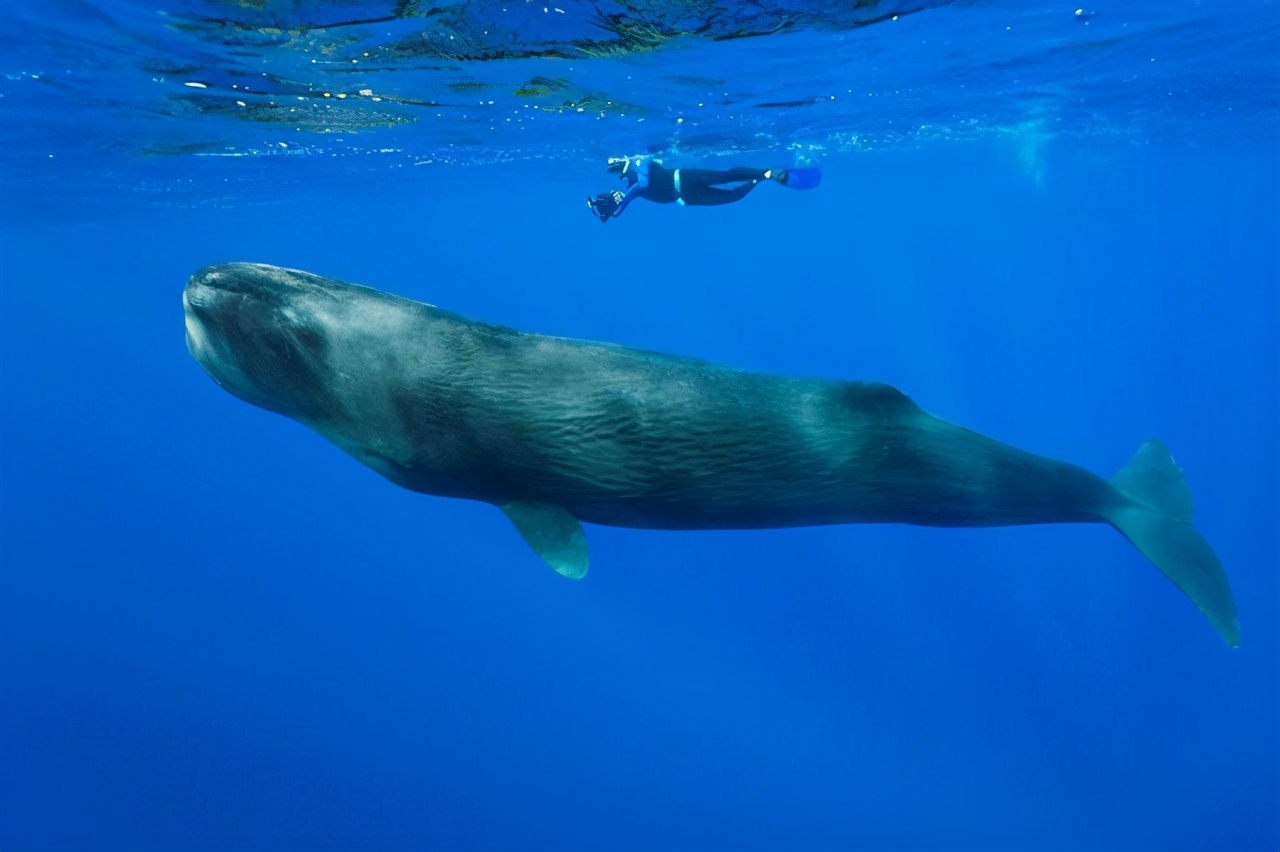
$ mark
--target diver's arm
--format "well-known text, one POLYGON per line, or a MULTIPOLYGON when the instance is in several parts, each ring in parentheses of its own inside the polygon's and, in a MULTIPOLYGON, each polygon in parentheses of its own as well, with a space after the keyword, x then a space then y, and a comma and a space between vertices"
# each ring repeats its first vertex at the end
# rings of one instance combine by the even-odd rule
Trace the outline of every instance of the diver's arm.
POLYGON ((625 194, 618 191, 614 191, 613 195, 617 205, 611 215, 611 218, 616 218, 620 216, 628 204, 635 198, 639 196, 643 189, 640 183, 636 183, 631 186, 625 194))
POLYGON ((613 219, 620 216, 628 204, 635 198, 640 196, 648 188, 650 181, 649 166, 650 160, 638 157, 635 169, 631 171, 632 176, 623 176, 623 180, 630 180, 630 186, 625 193, 614 192, 614 197, 619 203, 612 215, 613 219))

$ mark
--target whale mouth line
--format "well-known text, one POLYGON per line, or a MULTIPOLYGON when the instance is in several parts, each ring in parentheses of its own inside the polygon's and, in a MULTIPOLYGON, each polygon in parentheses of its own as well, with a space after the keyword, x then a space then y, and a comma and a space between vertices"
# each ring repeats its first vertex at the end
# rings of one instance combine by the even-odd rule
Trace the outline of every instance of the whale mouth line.
POLYGON ((195 312, 200 303, 198 299, 192 300, 189 291, 184 290, 183 297, 185 336, 188 350, 195 359, 203 364, 204 360, 203 356, 207 351, 208 343, 207 334, 203 324, 195 312))
POLYGON ((211 285, 208 281, 202 280, 198 282, 193 280, 183 291, 182 295, 184 308, 188 313, 194 308, 209 307, 213 297, 218 291, 215 285, 211 285))

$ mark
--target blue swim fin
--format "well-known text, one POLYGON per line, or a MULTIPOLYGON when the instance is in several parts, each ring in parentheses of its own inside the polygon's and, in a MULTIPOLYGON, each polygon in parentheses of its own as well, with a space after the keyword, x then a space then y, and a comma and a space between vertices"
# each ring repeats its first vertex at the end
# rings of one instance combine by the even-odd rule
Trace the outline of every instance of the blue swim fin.
POLYGON ((821 183, 821 171, 819 167, 810 167, 794 168, 786 170, 787 176, 782 185, 792 189, 805 190, 816 188, 821 183))

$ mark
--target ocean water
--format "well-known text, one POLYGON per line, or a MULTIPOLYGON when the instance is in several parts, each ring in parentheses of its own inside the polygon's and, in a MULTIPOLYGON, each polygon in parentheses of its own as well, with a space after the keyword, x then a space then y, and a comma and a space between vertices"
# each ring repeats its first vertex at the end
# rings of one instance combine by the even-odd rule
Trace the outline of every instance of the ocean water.
POLYGON ((1280 847, 1280 494, 1280 8, 1274 3, 1019 2, 745 3, 100 3, 11 0, 0 5, 0 849, 478 849, 1262 850, 1280 847), (593 568, 579 583, 549 571, 493 507, 401 491, 296 423, 239 402, 207 378, 184 347, 181 288, 202 265, 245 260, 290 266, 403 294, 491 323, 686 355, 762 372, 891 382, 934 415, 1110 477, 1149 436, 1162 437, 1188 476, 1199 528, 1223 560, 1240 611, 1241 647, 1230 649, 1182 594, 1110 527, 1087 524, 956 530, 865 525, 740 532, 665 532, 588 526, 593 568), (638 203, 602 227, 582 199, 615 186, 604 159, 641 151, 693 166, 822 166, 823 185, 806 193, 765 184, 737 205, 703 209, 638 203))

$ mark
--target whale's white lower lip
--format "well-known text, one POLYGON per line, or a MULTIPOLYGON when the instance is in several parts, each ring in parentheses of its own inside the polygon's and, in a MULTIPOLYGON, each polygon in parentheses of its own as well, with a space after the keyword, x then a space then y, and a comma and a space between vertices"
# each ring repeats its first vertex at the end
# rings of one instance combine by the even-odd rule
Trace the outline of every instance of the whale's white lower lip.
POLYGON ((198 359, 207 346, 207 339, 202 325, 199 319, 195 316, 186 292, 183 292, 184 320, 186 335, 186 341, 189 352, 198 359))

